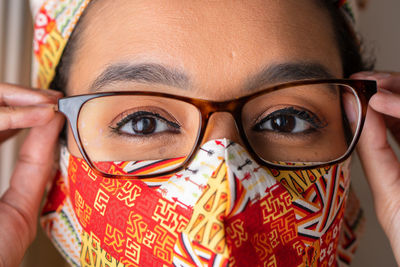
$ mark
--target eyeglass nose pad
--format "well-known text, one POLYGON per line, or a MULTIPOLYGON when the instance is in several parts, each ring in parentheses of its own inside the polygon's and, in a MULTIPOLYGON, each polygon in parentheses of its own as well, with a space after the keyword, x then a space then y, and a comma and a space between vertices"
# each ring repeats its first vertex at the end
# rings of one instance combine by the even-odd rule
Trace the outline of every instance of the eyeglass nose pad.
POLYGON ((243 146, 245 146, 240 136, 238 128, 236 123, 233 117, 230 113, 226 112, 216 112, 211 115, 208 121, 204 136, 201 142, 202 145, 208 141, 212 140, 225 138, 230 140, 243 146))

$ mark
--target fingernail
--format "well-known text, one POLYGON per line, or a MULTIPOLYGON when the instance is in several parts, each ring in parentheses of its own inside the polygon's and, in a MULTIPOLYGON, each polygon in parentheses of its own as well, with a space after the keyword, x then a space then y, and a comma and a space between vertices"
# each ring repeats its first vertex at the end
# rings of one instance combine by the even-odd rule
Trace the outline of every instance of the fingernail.
POLYGON ((378 88, 378 92, 385 94, 392 95, 393 95, 393 92, 390 91, 382 88, 378 88))
POLYGON ((368 79, 368 78, 372 79, 381 80, 387 78, 391 76, 391 73, 385 72, 370 71, 366 71, 364 72, 360 72, 352 75, 352 77, 356 77, 368 79))
POLYGON ((50 108, 54 110, 58 109, 57 108, 57 104, 50 104, 46 103, 43 103, 35 105, 37 107, 50 108))
POLYGON ((370 76, 376 73, 372 71, 362 71, 364 72, 360 72, 350 75, 353 77, 361 77, 359 78, 364 77, 362 78, 370 76))
POLYGON ((374 77, 376 79, 381 80, 379 79, 384 79, 389 77, 392 75, 389 73, 377 73, 371 76, 374 77))
POLYGON ((60 91, 49 89, 48 89, 44 91, 55 95, 62 94, 62 92, 60 91))
POLYGON ((42 93, 46 94, 53 97, 59 98, 63 96, 63 93, 62 92, 48 89, 46 90, 42 90, 42 93))

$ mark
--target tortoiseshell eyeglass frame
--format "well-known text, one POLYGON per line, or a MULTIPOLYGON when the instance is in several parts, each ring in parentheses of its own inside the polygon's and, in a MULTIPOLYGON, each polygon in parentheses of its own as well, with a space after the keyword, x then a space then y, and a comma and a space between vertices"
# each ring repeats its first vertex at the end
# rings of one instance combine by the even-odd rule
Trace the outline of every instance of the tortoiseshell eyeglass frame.
POLYGON ((251 94, 236 99, 225 101, 212 101, 187 97, 171 94, 157 92, 141 91, 121 91, 105 92, 72 96, 59 99, 58 104, 58 111, 64 114, 70 123, 71 129, 80 151, 83 157, 96 174, 110 178, 146 178, 159 177, 171 174, 181 170, 187 167, 193 159, 203 140, 209 118, 213 113, 220 112, 228 112, 233 116, 241 138, 248 151, 254 160, 262 166, 274 169, 285 170, 297 170, 302 169, 320 168, 341 162, 348 158, 353 151, 358 140, 364 124, 369 100, 377 91, 377 85, 375 81, 367 80, 335 79, 310 79, 288 82, 271 86, 251 94), (140 176, 120 175, 111 174, 103 172, 96 168, 88 156, 82 144, 78 129, 78 118, 83 105, 88 101, 95 98, 111 96, 120 96, 127 95, 155 96, 169 98, 182 101, 191 104, 197 108, 201 117, 200 121, 200 125, 194 147, 183 163, 177 168, 161 173, 140 176), (263 160, 254 150, 247 139, 242 123, 242 109, 247 102, 262 95, 275 91, 295 86, 314 85, 316 84, 332 84, 348 86, 352 88, 361 106, 361 112, 357 129, 354 138, 345 154, 339 158, 331 161, 302 166, 294 165, 282 165, 263 160))

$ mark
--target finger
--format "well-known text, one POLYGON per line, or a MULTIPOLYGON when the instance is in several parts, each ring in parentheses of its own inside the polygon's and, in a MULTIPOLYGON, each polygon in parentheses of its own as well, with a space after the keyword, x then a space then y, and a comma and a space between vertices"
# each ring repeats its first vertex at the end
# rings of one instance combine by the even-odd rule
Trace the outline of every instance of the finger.
MULTIPOLYGON (((400 217, 400 165, 394 152, 387 141, 385 124, 383 116, 375 111, 369 107, 364 129, 358 145, 358 151, 371 191, 373 195, 375 210, 378 219, 389 240, 394 251, 400 251, 400 233, 398 228, 398 224, 400 217)), ((398 261, 400 261, 400 255, 395 255, 398 261)))
POLYGON ((46 183, 51 175, 54 155, 53 151, 57 140, 58 134, 63 124, 63 119, 61 115, 57 115, 49 124, 40 127, 36 127, 31 130, 24 143, 20 152, 20 157, 10 182, 10 186, 3 196, 0 201, 0 229, 3 229, 0 235, 0 260, 3 260, 3 266, 18 266, 27 248, 34 238, 36 231, 37 214, 46 183))
POLYGON ((374 79, 378 79, 379 80, 384 79, 396 74, 396 72, 386 71, 375 70, 371 71, 364 71, 352 74, 351 77, 354 78, 360 78, 364 79, 368 77, 374 77, 374 79))
POLYGON ((383 88, 387 90, 389 90, 396 93, 400 93, 400 74, 398 73, 392 73, 391 75, 383 79, 379 79, 377 80, 378 86, 379 88, 383 88))
POLYGON ((42 103, 55 103, 61 96, 62 98, 62 93, 57 91, 49 90, 41 90, 21 87, 16 85, 6 84, 2 83, 4 84, 0 84, 0 105, 7 106, 19 106, 32 105, 42 103))
POLYGON ((41 104, 36 106, 28 106, 18 107, 12 106, 4 107, 0 107, 0 131, 12 129, 26 128, 31 127, 43 125, 47 123, 54 117, 55 113, 55 104, 41 104))
POLYGON ((378 87, 379 88, 383 88, 390 91, 397 93, 400 93, 400 73, 392 72, 383 72, 375 71, 373 72, 360 72, 352 75, 351 78, 358 79, 366 79, 373 80, 377 81, 378 87))
POLYGON ((26 222, 29 230, 25 235, 29 234, 28 238, 29 242, 33 240, 36 227, 36 220, 39 207, 46 184, 51 175, 54 161, 54 150, 57 144, 58 136, 63 124, 63 117, 58 113, 51 122, 43 126, 32 128, 27 137, 20 151, 18 160, 10 182, 10 187, 2 197, 2 201, 17 210, 26 222))
POLYGON ((369 102, 369 105, 375 110, 386 115, 388 115, 396 118, 400 118, 400 94, 396 94, 389 91, 380 89, 377 94, 373 95, 369 102))
POLYGON ((389 129, 396 141, 400 143, 400 111, 399 107, 400 103, 400 73, 392 72, 373 71, 371 72, 360 72, 352 75, 351 78, 360 79, 369 79, 376 80, 378 85, 378 93, 373 96, 370 101, 370 105, 375 110, 382 113, 386 115, 384 118, 385 119, 386 127, 389 129))
MULTIPOLYGON (((374 196, 375 203, 378 207, 382 203, 384 198, 390 194, 396 193, 397 195, 400 188, 398 162, 397 157, 388 143, 386 136, 386 129, 384 120, 382 116, 369 107, 363 131, 358 144, 357 149, 372 192, 374 196)), ((381 209, 377 208, 377 212, 382 211, 381 209)))

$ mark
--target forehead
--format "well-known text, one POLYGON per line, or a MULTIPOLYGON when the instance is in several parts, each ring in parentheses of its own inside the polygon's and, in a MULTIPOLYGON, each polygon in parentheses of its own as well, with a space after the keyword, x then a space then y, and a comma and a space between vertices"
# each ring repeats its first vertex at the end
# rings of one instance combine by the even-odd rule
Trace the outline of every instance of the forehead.
POLYGON ((312 0, 299 1, 295 0, 278 1, 274 0, 225 0, 203 1, 169 0, 136 1, 130 0, 117 0, 111 1, 97 0, 89 10, 84 22, 82 34, 70 74, 69 87, 73 94, 84 93, 95 79, 106 67, 116 63, 154 63, 168 66, 186 72, 198 97, 203 97, 212 92, 232 92, 239 87, 252 75, 271 64, 280 64, 286 62, 316 62, 324 66, 335 76, 341 76, 341 64, 338 50, 328 13, 312 0))

